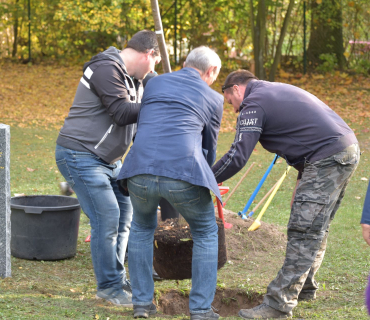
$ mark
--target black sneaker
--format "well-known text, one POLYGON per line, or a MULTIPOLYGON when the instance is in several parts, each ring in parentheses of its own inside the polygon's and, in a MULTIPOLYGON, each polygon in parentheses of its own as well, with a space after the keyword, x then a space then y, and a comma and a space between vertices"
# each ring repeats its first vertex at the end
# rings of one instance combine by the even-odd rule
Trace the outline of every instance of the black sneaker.
POLYGON ((132 297, 126 293, 122 290, 118 290, 114 288, 109 288, 107 289, 99 290, 96 295, 96 299, 103 299, 108 301, 116 305, 128 308, 132 308, 133 306, 132 301, 132 297))
POLYGON ((67 182, 60 182, 59 185, 60 190, 61 194, 67 196, 71 196, 74 192, 70 186, 67 182))
POLYGON ((299 295, 298 296, 298 301, 308 301, 315 300, 316 298, 316 291, 301 291, 299 295))
POLYGON ((264 303, 261 304, 251 309, 241 309, 239 312, 239 316, 246 319, 274 319, 291 318, 292 316, 292 311, 291 311, 287 313, 281 311, 273 308, 264 303))
POLYGON ((153 280, 159 281, 163 280, 158 274, 155 270, 153 266, 153 272, 152 274, 153 280))
POLYGON ((205 313, 195 314, 191 314, 190 320, 207 320, 218 319, 220 316, 212 310, 209 311, 205 313))
POLYGON ((133 306, 134 314, 134 318, 148 318, 150 314, 151 315, 152 315, 156 314, 157 310, 156 311, 156 307, 153 303, 150 305, 143 306, 139 305, 135 305, 133 306))
POLYGON ((122 288, 127 294, 132 296, 132 289, 131 284, 129 279, 125 279, 127 280, 123 283, 122 288))

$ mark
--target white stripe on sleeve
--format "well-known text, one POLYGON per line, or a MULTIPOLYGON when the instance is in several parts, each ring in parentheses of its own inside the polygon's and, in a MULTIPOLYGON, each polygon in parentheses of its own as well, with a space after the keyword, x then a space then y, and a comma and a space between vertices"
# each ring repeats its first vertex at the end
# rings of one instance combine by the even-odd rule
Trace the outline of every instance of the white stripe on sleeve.
POLYGON ((89 79, 90 79, 93 73, 93 72, 90 67, 87 67, 87 68, 84 73, 85 76, 89 79))
POLYGON ((82 76, 80 80, 89 90, 90 88, 89 82, 88 84, 87 82, 82 76))

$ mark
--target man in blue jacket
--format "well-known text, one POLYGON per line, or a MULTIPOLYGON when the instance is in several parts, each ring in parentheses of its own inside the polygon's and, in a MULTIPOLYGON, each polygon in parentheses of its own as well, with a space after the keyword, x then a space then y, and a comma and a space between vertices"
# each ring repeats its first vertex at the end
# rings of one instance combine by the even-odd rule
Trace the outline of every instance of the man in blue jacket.
POLYGON ((157 225, 157 207, 161 198, 165 199, 189 222, 194 242, 192 268, 192 287, 189 303, 191 319, 217 319, 219 315, 212 311, 211 306, 215 293, 217 278, 218 244, 218 232, 210 190, 220 197, 219 189, 210 166, 215 162, 217 141, 223 110, 223 97, 209 87, 217 77, 221 66, 221 61, 217 54, 207 47, 199 47, 189 53, 182 70, 158 76, 152 79, 147 83, 138 120, 138 129, 134 143, 126 157, 118 178, 126 180, 134 211, 129 241, 129 267, 133 293, 134 317, 146 317, 157 312, 153 303, 154 285, 152 277, 153 243, 154 232, 157 225))
POLYGON ((269 285, 262 304, 252 309, 240 310, 239 315, 244 318, 253 319, 287 318, 292 316, 292 310, 297 304, 297 300, 310 300, 315 299, 318 286, 314 277, 322 262, 326 248, 329 225, 339 207, 347 185, 359 162, 360 152, 355 134, 337 114, 315 96, 292 85, 259 81, 251 72, 244 70, 239 70, 229 74, 222 89, 226 100, 233 105, 235 113, 239 113, 237 121, 237 133, 231 148, 212 168, 218 183, 228 180, 245 165, 258 141, 265 149, 286 159, 287 163, 295 167, 299 172, 288 225, 288 242, 284 264, 277 276, 269 285))

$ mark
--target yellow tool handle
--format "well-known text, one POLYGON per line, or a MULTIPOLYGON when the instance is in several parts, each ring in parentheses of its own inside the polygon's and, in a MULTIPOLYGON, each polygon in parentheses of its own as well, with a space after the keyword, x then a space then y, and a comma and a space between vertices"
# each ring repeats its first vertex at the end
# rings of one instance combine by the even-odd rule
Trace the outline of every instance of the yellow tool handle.
POLYGON ((248 231, 253 231, 259 228, 260 224, 261 226, 260 222, 259 222, 270 203, 274 197, 279 188, 284 180, 288 173, 291 168, 291 166, 289 166, 286 170, 282 176, 279 180, 275 188, 267 201, 262 209, 260 213, 256 219, 253 223, 249 228, 248 231))
POLYGON ((266 199, 273 191, 279 182, 280 178, 273 186, 265 195, 254 208, 252 211, 255 213, 256 211, 259 207, 266 199))

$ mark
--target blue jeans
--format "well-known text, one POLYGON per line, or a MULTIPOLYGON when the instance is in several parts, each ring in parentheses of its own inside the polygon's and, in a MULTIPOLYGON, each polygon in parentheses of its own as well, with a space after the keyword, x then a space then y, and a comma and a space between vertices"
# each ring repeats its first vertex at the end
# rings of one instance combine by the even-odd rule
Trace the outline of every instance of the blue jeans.
POLYGON ((211 304, 214 298, 216 288, 217 276, 218 248, 218 229, 215 218, 214 208, 210 192, 207 188, 198 186, 182 181, 159 176, 147 175, 139 175, 128 179, 128 188, 134 210, 131 232, 129 238, 129 266, 133 295, 132 300, 134 305, 151 305, 154 292, 154 284, 152 276, 153 250, 154 231, 157 225, 157 206, 163 196, 185 219, 189 224, 193 239, 192 276, 192 288, 190 293, 189 308, 191 313, 205 313, 211 310, 211 304))
POLYGON ((90 220, 91 230, 91 255, 98 288, 98 290, 110 288, 122 289, 122 285, 126 280, 126 274, 124 266, 124 260, 126 251, 132 216, 132 205, 129 197, 123 196, 119 190, 116 178, 121 168, 121 161, 111 164, 107 163, 92 153, 72 150, 56 145, 56 162, 60 172, 73 189, 76 194, 82 209, 90 220))

